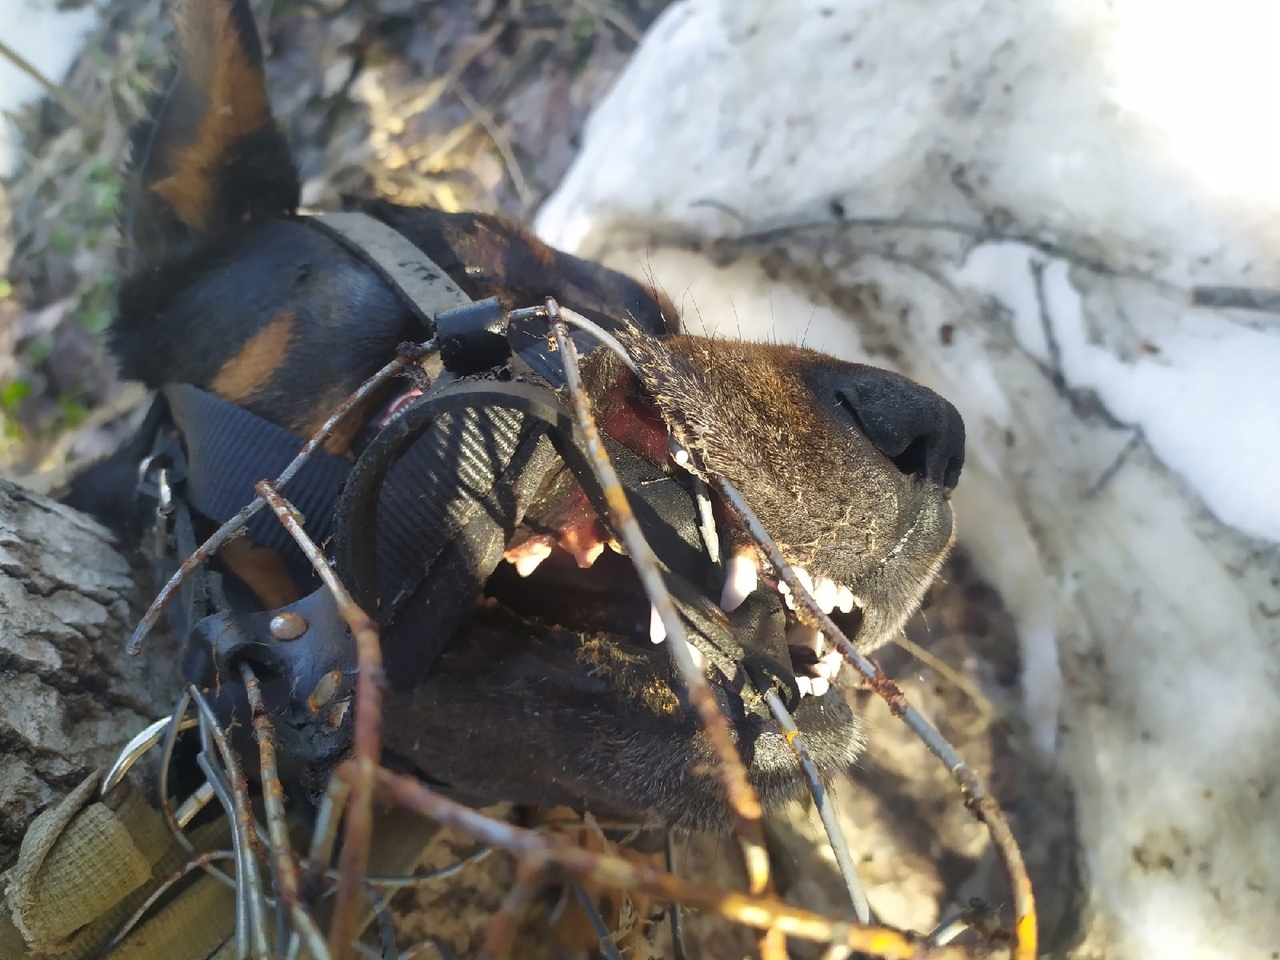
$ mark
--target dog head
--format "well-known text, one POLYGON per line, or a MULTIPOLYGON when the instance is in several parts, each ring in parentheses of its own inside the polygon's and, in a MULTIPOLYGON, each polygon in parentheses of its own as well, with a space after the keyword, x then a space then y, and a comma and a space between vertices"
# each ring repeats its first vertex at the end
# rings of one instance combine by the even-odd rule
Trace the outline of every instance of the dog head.
MULTIPOLYGON (((802 349, 682 336, 667 300, 622 275, 554 251, 496 218, 370 203, 362 208, 415 243, 472 298, 497 296, 510 308, 540 304, 548 295, 620 334, 634 366, 601 349, 584 358, 584 377, 601 428, 650 472, 651 480, 631 480, 637 498, 645 484, 684 480, 666 441, 673 434, 703 471, 725 477, 742 492, 802 579, 860 649, 872 650, 894 634, 916 607, 953 540, 949 498, 963 461, 963 427, 956 409, 932 392, 891 373, 802 349)), ((125 373, 155 386, 189 382, 306 437, 404 341, 426 339, 418 321, 373 268, 297 217, 298 182, 287 147, 270 113, 258 36, 245 0, 190 0, 179 4, 179 54, 174 74, 135 139, 125 224, 127 279, 112 340, 125 373)), ((503 553, 481 571, 481 590, 457 598, 459 617, 428 670, 389 676, 385 741, 388 759, 480 798, 589 806, 605 813, 704 827, 724 822, 724 802, 712 758, 664 644, 652 642, 649 602, 614 533, 565 464, 553 464, 509 523, 503 553)), ((753 668, 765 663, 800 697, 794 713, 821 771, 832 774, 850 763, 860 745, 858 722, 841 696, 850 679, 821 637, 798 623, 770 565, 726 505, 712 499, 726 563, 698 554, 670 567, 677 599, 754 784, 769 805, 799 793, 804 783, 783 737, 762 705, 753 668)), ((267 552, 242 545, 221 560, 270 609, 298 593, 267 552)), ((365 430, 349 430, 329 442, 336 456, 356 456, 389 396, 380 395, 364 411, 365 430)))

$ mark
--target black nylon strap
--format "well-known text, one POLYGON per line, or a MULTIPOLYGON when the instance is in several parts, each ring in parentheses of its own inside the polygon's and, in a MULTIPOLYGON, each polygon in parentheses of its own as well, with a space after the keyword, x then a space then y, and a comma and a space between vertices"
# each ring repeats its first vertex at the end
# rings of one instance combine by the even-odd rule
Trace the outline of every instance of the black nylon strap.
MULTIPOLYGON (((519 387, 549 408, 555 408, 554 396, 544 388, 482 381, 456 384, 418 400, 378 434, 357 463, 339 501, 335 523, 334 550, 338 571, 360 604, 378 610, 384 623, 391 619, 406 596, 422 578, 425 570, 483 505, 504 471, 511 465, 522 437, 531 435, 532 423, 519 411, 501 408, 483 409, 477 393, 519 387)), ((509 524, 519 518, 498 518, 509 524)))
MULTIPOLYGON (((305 442, 302 438, 246 410, 188 384, 173 384, 164 388, 173 420, 186 442, 188 472, 185 495, 192 510, 221 524, 255 498, 254 484, 263 479, 275 479, 294 458, 305 442)), ((330 535, 339 489, 352 468, 347 460, 317 450, 285 488, 286 497, 306 516, 308 533, 319 543, 330 535)), ((258 513, 248 524, 248 535, 257 544, 300 558, 296 544, 270 511, 258 513)))

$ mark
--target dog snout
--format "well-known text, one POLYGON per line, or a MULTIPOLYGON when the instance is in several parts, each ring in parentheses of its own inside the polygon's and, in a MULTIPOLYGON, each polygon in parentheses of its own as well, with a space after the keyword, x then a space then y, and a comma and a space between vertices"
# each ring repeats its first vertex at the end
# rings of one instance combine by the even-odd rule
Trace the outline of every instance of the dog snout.
POLYGON ((858 365, 837 379, 835 392, 840 405, 870 442, 907 475, 936 482, 949 492, 958 482, 964 459, 965 434, 963 421, 957 409, 949 402, 931 390, 903 377, 885 370, 858 365))

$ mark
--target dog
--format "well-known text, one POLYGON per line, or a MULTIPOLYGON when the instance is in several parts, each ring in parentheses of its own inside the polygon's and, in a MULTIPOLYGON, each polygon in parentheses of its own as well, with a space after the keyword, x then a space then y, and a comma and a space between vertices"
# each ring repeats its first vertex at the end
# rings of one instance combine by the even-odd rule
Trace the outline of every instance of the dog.
MULTIPOLYGON (((892 373, 802 349, 686 336, 668 299, 626 276, 561 253, 498 218, 367 201, 352 207, 408 239, 472 301, 495 297, 508 310, 555 300, 619 335, 633 363, 601 347, 584 356, 583 375, 596 416, 608 439, 659 481, 684 476, 666 441, 674 430, 702 471, 726 478, 741 491, 787 558, 860 651, 873 651, 898 631, 917 606, 954 540, 950 496, 963 466, 964 428, 956 408, 929 390, 892 373)), ((398 345, 431 333, 375 267, 299 215, 299 178, 268 101, 260 42, 247 0, 182 0, 174 72, 134 137, 123 226, 125 275, 110 339, 123 373, 155 389, 187 384, 292 432, 300 446, 361 383, 394 356, 398 345)), ((388 667, 383 760, 474 798, 588 808, 599 814, 696 829, 721 829, 729 820, 715 763, 630 560, 573 473, 553 455, 536 488, 507 518, 501 553, 480 569, 480 591, 455 599, 450 627, 425 666, 415 654, 433 628, 383 641, 388 667)), ((852 677, 822 637, 799 623, 774 570, 730 510, 712 495, 724 562, 700 554, 680 571, 681 598, 703 666, 755 788, 768 808, 804 792, 803 775, 744 667, 748 651, 764 651, 773 662, 820 773, 827 777, 848 768, 862 745, 859 722, 844 699, 852 677), (697 623, 734 639, 729 656, 697 623)), ((294 602, 307 591, 277 552, 247 536, 220 551, 216 568, 267 612, 294 602)), ((374 441, 401 386, 376 394, 361 408, 357 426, 329 437, 326 455, 355 462, 374 441)), ((640 496, 647 481, 632 480, 628 492, 640 496)))

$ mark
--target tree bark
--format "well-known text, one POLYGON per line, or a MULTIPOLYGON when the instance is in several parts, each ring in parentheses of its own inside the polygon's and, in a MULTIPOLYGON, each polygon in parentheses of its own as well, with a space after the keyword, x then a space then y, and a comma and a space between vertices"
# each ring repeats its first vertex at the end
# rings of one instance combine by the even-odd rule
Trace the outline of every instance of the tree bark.
POLYGON ((108 764, 126 741, 167 709, 178 687, 175 658, 168 656, 165 637, 152 637, 150 649, 135 661, 123 649, 144 596, 130 563, 113 542, 110 532, 83 514, 0 479, 0 870, 12 863, 25 828, 37 812, 62 797, 95 768, 108 764))

